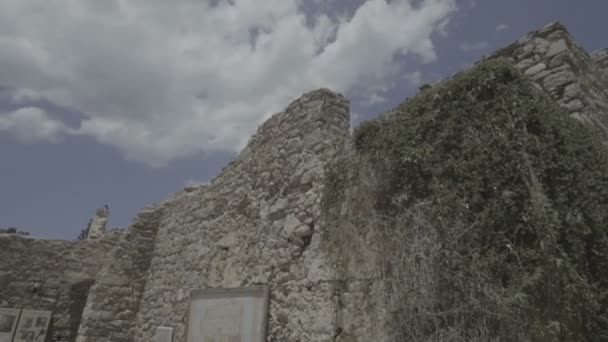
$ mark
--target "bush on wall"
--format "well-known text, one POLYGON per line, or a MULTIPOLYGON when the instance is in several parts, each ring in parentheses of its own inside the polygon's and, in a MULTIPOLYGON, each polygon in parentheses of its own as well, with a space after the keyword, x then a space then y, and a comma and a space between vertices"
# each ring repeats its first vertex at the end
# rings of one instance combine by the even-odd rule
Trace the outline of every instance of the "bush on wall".
POLYGON ((328 167, 323 205, 330 241, 340 245, 361 237, 373 240, 379 261, 393 318, 389 328, 395 331, 395 338, 413 341, 444 340, 461 341, 501 339, 522 340, 596 341, 608 339, 608 166, 606 149, 591 131, 565 114, 556 104, 506 62, 497 60, 482 63, 472 70, 424 91, 400 106, 390 114, 360 125, 354 133, 352 154, 328 167))

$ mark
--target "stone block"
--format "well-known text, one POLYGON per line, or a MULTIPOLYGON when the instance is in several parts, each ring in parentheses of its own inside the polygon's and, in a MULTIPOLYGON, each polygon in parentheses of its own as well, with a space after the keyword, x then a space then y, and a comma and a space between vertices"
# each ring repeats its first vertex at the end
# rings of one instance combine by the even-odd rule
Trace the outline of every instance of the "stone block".
POLYGON ((524 73, 527 76, 531 76, 535 75, 544 70, 547 68, 546 64, 542 63, 541 63, 534 65, 525 70, 524 73))
POLYGON ((568 50, 568 46, 565 40, 563 38, 556 41, 553 41, 549 46, 546 54, 545 55, 546 59, 554 56, 560 53, 564 52, 568 50))

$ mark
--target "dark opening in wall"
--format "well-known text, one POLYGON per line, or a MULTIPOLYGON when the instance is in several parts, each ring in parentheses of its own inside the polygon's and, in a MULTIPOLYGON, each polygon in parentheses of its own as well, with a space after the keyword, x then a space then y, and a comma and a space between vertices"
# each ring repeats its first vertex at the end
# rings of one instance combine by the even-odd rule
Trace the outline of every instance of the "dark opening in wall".
POLYGON ((87 279, 73 284, 70 289, 70 306, 69 311, 70 323, 69 321, 70 329, 70 336, 63 337, 65 341, 74 341, 77 335, 78 329, 81 319, 84 307, 87 301, 89 291, 94 282, 95 281, 91 279, 87 279))

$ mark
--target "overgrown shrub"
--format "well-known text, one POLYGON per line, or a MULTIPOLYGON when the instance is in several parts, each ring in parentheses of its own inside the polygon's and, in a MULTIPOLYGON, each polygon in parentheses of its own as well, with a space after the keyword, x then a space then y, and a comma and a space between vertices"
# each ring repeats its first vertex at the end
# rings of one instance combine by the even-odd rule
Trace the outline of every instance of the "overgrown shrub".
POLYGON ((387 329, 393 329, 395 340, 420 341, 527 341, 608 341, 608 155, 605 147, 589 129, 567 115, 505 61, 489 61, 421 93, 398 107, 393 114, 363 124, 354 131, 353 153, 328 168, 323 205, 326 222, 330 225, 329 241, 338 246, 354 242, 375 252, 386 287, 387 300, 393 316, 387 329))

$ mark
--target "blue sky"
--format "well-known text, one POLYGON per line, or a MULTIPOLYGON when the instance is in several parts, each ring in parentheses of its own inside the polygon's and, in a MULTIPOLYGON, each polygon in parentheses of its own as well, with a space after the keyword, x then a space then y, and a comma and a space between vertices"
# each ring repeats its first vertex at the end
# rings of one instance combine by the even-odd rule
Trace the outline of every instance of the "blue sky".
POLYGON ((126 227, 141 207, 162 200, 188 183, 206 182, 234 157, 260 123, 306 91, 324 86, 345 93, 351 102, 354 124, 387 110, 415 93, 420 84, 441 79, 529 32, 557 19, 563 23, 587 51, 607 47, 608 2, 601 0, 510 0, 413 1, 411 7, 406 0, 326 0, 208 1, 180 0, 175 2, 71 0, 44 3, 36 0, 3 0, 0 9, 0 227, 14 226, 40 237, 74 239, 98 206, 110 205, 110 227, 126 227))

